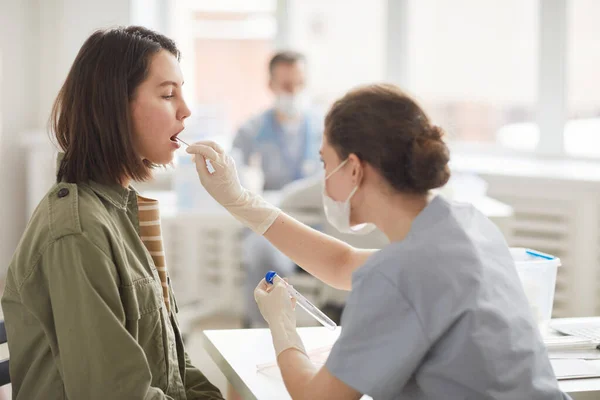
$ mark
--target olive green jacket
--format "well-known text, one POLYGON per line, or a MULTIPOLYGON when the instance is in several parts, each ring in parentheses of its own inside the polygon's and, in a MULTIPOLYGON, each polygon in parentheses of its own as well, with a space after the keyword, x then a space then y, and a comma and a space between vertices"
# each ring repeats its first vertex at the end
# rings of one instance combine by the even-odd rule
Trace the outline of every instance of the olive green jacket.
MULTIPOLYGON (((92 182, 88 184, 70 184, 62 182, 55 185, 37 207, 17 248, 9 268, 2 303, 8 338, 13 398, 19 399, 124 400, 145 399, 222 399, 221 394, 190 361, 185 351, 175 313, 168 315, 163 299, 160 280, 152 259, 139 236, 137 197, 135 191, 118 186, 107 186, 92 182)), ((171 310, 177 311, 176 301, 171 290, 171 310)))

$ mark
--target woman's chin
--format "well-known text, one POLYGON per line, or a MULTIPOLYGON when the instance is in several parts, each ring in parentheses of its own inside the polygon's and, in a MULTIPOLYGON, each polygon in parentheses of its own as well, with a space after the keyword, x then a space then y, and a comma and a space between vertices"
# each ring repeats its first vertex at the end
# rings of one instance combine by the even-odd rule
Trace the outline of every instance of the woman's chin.
POLYGON ((174 152, 169 152, 171 153, 158 155, 155 157, 149 157, 145 159, 155 165, 158 165, 165 166, 173 163, 174 157, 174 152))

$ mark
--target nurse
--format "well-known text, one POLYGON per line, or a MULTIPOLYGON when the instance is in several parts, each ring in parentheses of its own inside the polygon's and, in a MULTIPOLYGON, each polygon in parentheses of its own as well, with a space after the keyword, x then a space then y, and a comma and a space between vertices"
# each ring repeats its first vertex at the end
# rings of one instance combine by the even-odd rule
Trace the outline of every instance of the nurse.
POLYGON ((440 127, 433 125, 422 109, 407 95, 391 85, 373 85, 352 90, 333 105, 326 118, 321 153, 324 171, 323 198, 327 219, 342 232, 365 233, 377 226, 389 239, 391 244, 377 252, 356 249, 305 226, 240 186, 233 162, 216 144, 204 142, 187 149, 196 155, 196 163, 201 182, 211 194, 237 218, 262 235, 304 269, 332 286, 351 290, 342 319, 342 332, 325 365, 318 370, 312 365, 297 331, 293 306, 284 287, 260 282, 255 291, 255 298, 262 314, 270 327, 280 369, 292 399, 358 399, 364 393, 376 399, 569 399, 559 389, 544 346, 521 286, 507 244, 496 226, 470 205, 451 202, 439 196, 431 196, 430 191, 445 184, 449 178, 449 153, 440 127), (211 160, 217 171, 213 176, 207 172, 203 157, 211 160))

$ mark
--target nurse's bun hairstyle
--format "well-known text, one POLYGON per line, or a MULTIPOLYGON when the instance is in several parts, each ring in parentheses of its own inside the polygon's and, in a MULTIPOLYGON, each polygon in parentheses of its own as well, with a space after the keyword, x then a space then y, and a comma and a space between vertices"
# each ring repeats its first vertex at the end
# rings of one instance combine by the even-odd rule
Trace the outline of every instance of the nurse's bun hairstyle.
POLYGON ((325 134, 329 144, 335 149, 341 160, 345 160, 352 153, 375 168, 396 192, 411 194, 424 194, 447 183, 450 177, 449 163, 449 150, 443 139, 444 133, 440 127, 432 125, 428 117, 415 101, 395 86, 380 84, 360 87, 352 90, 334 103, 325 119, 325 134))

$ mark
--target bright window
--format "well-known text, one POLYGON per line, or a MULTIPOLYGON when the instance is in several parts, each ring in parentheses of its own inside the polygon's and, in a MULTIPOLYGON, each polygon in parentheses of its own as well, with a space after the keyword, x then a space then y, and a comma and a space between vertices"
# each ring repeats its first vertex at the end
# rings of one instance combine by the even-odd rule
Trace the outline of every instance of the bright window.
POLYGON ((598 76, 600 69, 600 26, 598 22, 600 18, 600 2, 596 0, 573 0, 568 3, 567 24, 567 112, 568 120, 565 127, 564 138, 565 152, 570 155, 600 157, 600 80, 598 76))
MULTIPOLYGON (((534 0, 457 0, 451 1, 429 0, 409 0, 409 19, 408 82, 410 92, 416 94, 435 122, 443 127, 451 139, 459 141, 498 143, 512 147, 518 147, 522 138, 518 133, 522 130, 521 123, 535 120, 537 93, 537 74, 538 2, 534 0)), ((534 148, 536 139, 530 136, 529 140, 534 148)))

